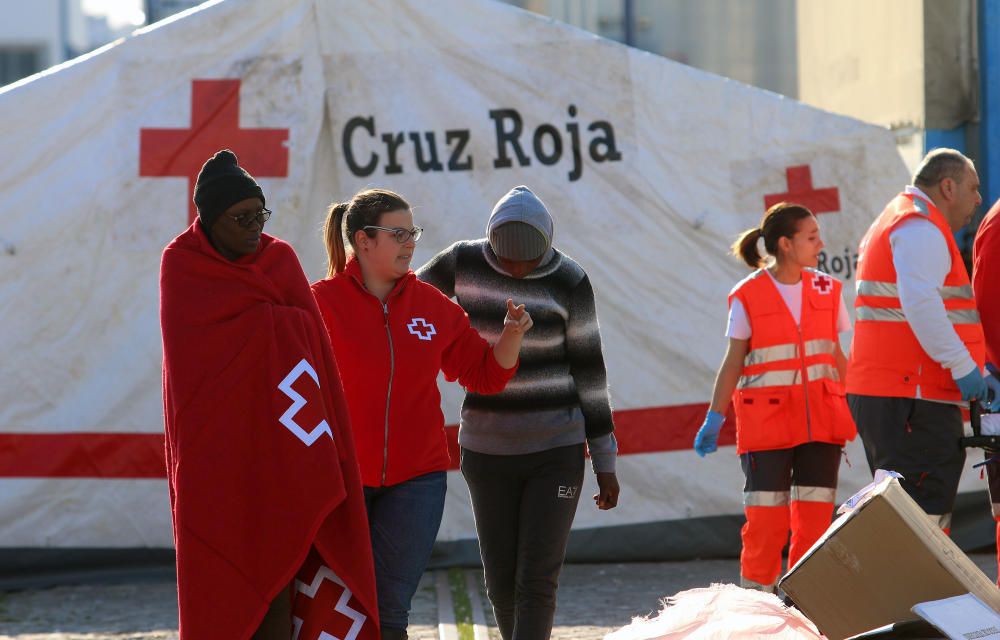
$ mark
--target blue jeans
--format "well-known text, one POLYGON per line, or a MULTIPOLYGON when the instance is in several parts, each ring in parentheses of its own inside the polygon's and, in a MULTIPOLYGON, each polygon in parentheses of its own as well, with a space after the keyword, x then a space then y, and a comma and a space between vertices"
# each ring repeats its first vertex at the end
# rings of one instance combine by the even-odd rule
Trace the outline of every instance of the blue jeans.
POLYGON ((407 629, 411 601, 421 577, 427 566, 442 518, 447 484, 445 471, 439 471, 420 476, 392 486, 364 488, 374 559, 378 604, 381 628, 407 629))

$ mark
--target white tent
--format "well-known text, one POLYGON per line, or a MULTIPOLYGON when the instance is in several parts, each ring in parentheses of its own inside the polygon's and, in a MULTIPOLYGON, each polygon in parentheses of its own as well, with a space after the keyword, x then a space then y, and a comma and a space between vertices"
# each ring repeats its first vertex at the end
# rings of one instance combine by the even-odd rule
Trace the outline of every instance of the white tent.
MULTIPOLYGON (((503 4, 485 1, 228 0, 210 2, 89 55, 0 90, 0 307, 3 374, 0 386, 0 548, 9 560, 21 550, 116 550, 169 548, 172 542, 162 448, 158 267, 161 250, 189 221, 191 178, 217 148, 231 147, 262 184, 274 214, 267 231, 291 241, 312 278, 323 275, 324 254, 319 234, 326 204, 368 186, 391 187, 415 203, 415 217, 426 229, 414 266, 456 240, 480 237, 492 204, 512 186, 527 183, 546 201, 556 218, 555 244, 586 266, 596 289, 621 451, 622 506, 599 513, 586 498, 581 504, 570 554, 577 558, 660 558, 736 552, 742 478, 732 446, 702 461, 690 449, 722 354, 727 292, 747 271, 725 252, 736 233, 757 223, 767 201, 800 200, 819 212, 827 249, 825 268, 843 280, 851 303, 856 246, 871 219, 908 179, 890 132, 617 44, 503 4)), ((450 559, 473 550, 474 528, 462 477, 452 472, 440 550, 450 559)), ((854 442, 842 472, 842 495, 869 481, 861 447, 854 442)), ((445 386, 446 418, 456 423, 461 389, 445 386)), ((981 488, 971 474, 964 488, 981 488)))

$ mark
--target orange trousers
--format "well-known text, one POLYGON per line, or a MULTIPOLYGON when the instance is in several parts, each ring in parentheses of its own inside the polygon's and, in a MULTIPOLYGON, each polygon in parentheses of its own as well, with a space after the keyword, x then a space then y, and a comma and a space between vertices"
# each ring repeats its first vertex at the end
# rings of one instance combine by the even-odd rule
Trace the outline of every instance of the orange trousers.
POLYGON ((746 522, 742 529, 741 577, 743 585, 772 591, 782 571, 782 551, 790 539, 788 566, 794 565, 823 534, 831 523, 841 454, 841 445, 826 443, 808 443, 788 449, 772 450, 745 453, 740 457, 746 480, 744 491, 744 507, 746 522))

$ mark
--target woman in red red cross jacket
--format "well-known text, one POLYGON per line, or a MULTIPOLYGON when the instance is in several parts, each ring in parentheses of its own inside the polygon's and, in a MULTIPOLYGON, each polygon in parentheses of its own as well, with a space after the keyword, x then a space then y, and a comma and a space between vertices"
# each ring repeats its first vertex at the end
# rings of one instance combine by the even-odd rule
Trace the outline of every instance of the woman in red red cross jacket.
POLYGON ((726 408, 733 401, 736 419, 737 450, 745 476, 744 507, 746 522, 742 531, 741 586, 773 592, 782 567, 781 552, 792 534, 788 562, 791 567, 827 529, 832 517, 842 446, 857 433, 845 398, 844 383, 846 359, 840 347, 839 333, 850 329, 850 318, 842 298, 840 282, 816 269, 823 245, 817 220, 805 206, 780 202, 766 212, 759 227, 744 232, 731 249, 755 271, 736 285, 729 294, 728 350, 716 378, 710 409, 693 445, 701 457, 715 451, 726 408), (763 261, 758 248, 760 239, 772 260, 763 261))
POLYGON ((449 457, 437 381, 439 373, 478 394, 501 392, 516 371, 522 336, 533 324, 524 307, 508 300, 504 331, 492 346, 471 327, 466 311, 431 285, 416 279, 409 265, 422 228, 415 226, 409 204, 399 195, 380 188, 358 192, 350 201, 330 206, 324 232, 329 261, 328 277, 311 285, 327 328, 344 385, 361 470, 373 548, 382 640, 406 638, 410 602, 428 562, 443 514, 449 457), (344 241, 345 236, 352 250, 349 258, 344 241))

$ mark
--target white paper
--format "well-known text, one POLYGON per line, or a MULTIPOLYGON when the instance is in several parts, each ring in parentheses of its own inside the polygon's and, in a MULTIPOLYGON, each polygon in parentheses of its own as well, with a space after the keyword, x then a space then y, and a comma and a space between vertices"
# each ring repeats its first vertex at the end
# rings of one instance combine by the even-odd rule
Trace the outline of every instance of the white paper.
POLYGON ((839 515, 852 511, 884 481, 891 478, 901 479, 903 476, 897 472, 883 469, 877 469, 874 475, 874 480, 856 493, 838 508, 837 513, 839 515))
POLYGON ((911 610, 953 640, 1000 639, 1000 614, 990 608, 974 595, 970 593, 965 595, 921 603, 913 606, 911 610))
POLYGON ((996 436, 1000 435, 1000 414, 986 414, 981 416, 981 435, 986 436, 996 436))

